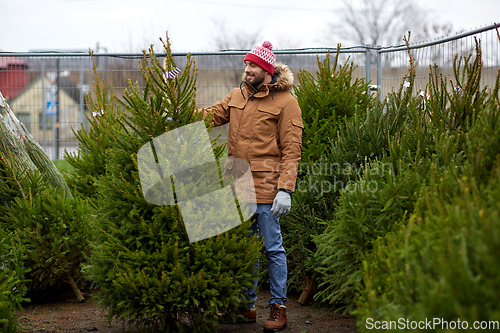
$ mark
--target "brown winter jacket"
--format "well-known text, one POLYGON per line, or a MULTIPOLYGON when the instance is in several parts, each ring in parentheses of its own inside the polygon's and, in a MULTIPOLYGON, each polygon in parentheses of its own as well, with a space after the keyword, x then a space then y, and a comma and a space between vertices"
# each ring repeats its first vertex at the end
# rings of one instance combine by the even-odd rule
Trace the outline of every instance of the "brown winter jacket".
POLYGON ((298 166, 301 155, 301 140, 303 125, 301 111, 297 101, 290 93, 294 78, 290 69, 285 65, 277 63, 275 69, 276 83, 264 84, 256 94, 248 83, 244 82, 240 88, 234 88, 224 99, 205 109, 205 117, 212 111, 214 126, 220 126, 230 122, 228 136, 228 158, 239 158, 249 162, 254 182, 257 203, 272 203, 278 190, 285 189, 294 192, 298 166))

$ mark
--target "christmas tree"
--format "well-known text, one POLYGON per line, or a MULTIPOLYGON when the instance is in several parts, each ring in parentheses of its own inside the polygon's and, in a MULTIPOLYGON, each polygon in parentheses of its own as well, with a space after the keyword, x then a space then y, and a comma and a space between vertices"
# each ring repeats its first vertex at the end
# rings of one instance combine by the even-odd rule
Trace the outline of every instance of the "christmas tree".
MULTIPOLYGON (((17 270, 19 280, 16 284, 14 296, 18 299, 28 290, 30 297, 36 294, 45 294, 48 288, 69 282, 81 302, 83 297, 77 285, 82 279, 80 267, 88 251, 86 223, 87 207, 83 200, 73 200, 73 196, 63 176, 46 153, 15 115, 6 101, 0 93, 0 227, 17 242, 5 242, 8 253, 16 253, 23 248, 23 256, 17 256, 17 267, 30 267, 25 271, 17 270)), ((5 267, 9 268, 9 263, 5 256, 0 256, 0 268, 5 267)), ((9 279, 12 283, 14 275, 10 273, 9 279)), ((17 299, 13 304, 20 303, 17 299)))
MULTIPOLYGON (((250 287, 256 277, 254 265, 262 244, 248 234, 249 221, 239 222, 237 228, 223 217, 232 209, 230 204, 221 205, 221 199, 211 193, 217 188, 224 190, 228 179, 220 179, 224 147, 218 146, 215 140, 206 141, 202 134, 192 136, 185 130, 200 126, 205 127, 195 103, 197 69, 190 55, 183 70, 177 68, 172 55, 168 37, 164 44, 166 52, 164 66, 151 48, 140 64, 145 86, 142 90, 137 84, 130 83, 123 101, 110 97, 112 105, 92 118, 99 128, 93 132, 102 137, 112 138, 103 150, 85 149, 72 164, 77 169, 90 168, 94 159, 105 167, 95 174, 91 181, 96 190, 95 199, 97 211, 91 225, 94 232, 89 271, 90 277, 100 288, 100 304, 109 309, 109 318, 119 318, 163 332, 201 332, 214 331, 219 321, 217 314, 225 309, 238 307, 243 298, 243 291, 250 287), (213 157, 200 168, 186 168, 185 164, 193 163, 201 154, 213 157), (195 151, 186 152, 186 145, 168 154, 175 144, 188 141, 195 151), (221 223, 205 224, 208 215, 220 217, 221 223), (166 144, 168 135, 176 137, 172 145, 166 144), (105 112, 111 109, 121 117, 113 117, 105 112), (209 142, 208 147, 198 143, 209 142), (198 195, 192 200, 183 200, 198 195)), ((80 146, 92 147, 93 136, 79 135, 80 146)), ((74 184, 83 184, 90 179, 78 178, 74 184)), ((100 104, 98 95, 94 105, 100 104)))
POLYGON ((294 90, 301 109, 304 127, 302 138, 303 145, 296 190, 294 194, 291 212, 282 218, 283 237, 285 246, 289 254, 288 259, 289 278, 288 283, 290 289, 304 289, 303 297, 298 301, 304 304, 309 302, 315 285, 314 270, 317 264, 314 260, 316 245, 312 238, 324 232, 325 224, 321 222, 332 218, 332 208, 337 200, 338 194, 337 184, 346 180, 339 177, 338 181, 324 178, 339 176, 333 175, 331 166, 342 165, 346 162, 342 159, 325 162, 331 156, 331 145, 341 139, 338 134, 355 116, 364 116, 369 108, 373 108, 377 97, 369 94, 369 84, 362 79, 354 78, 355 65, 347 59, 343 64, 339 62, 340 46, 339 44, 332 64, 329 53, 322 62, 317 58, 318 69, 315 75, 303 70, 298 73, 299 85, 295 86, 294 90))

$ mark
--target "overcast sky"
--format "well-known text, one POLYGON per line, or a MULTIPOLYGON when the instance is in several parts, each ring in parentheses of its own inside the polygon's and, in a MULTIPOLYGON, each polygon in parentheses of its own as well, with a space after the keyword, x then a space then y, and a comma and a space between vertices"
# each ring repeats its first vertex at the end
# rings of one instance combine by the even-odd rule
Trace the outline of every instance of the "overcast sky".
MULTIPOLYGON (((138 51, 153 43, 158 44, 158 37, 163 37, 168 29, 174 51, 196 51, 213 50, 214 20, 225 24, 228 31, 240 32, 258 29, 263 39, 271 41, 277 50, 281 47, 313 47, 326 46, 322 39, 326 32, 328 23, 335 19, 334 11, 342 7, 342 0, 312 0, 308 1, 280 0, 262 2, 227 0, 0 0, 0 51, 21 52, 33 50, 96 50, 99 43, 101 51, 115 52, 138 51), (262 7, 256 3, 263 3, 262 7)), ((455 32, 477 28, 500 21, 500 0, 414 0, 428 11, 433 21, 440 22, 452 22, 455 32)))

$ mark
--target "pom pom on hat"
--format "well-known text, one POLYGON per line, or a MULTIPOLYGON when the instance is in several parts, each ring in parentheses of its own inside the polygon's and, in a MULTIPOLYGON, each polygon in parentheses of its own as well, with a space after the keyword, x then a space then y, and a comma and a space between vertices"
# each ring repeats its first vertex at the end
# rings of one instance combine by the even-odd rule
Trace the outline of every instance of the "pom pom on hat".
POLYGON ((250 61, 257 65, 272 75, 274 74, 274 70, 275 66, 276 58, 272 50, 273 46, 269 41, 265 41, 261 46, 256 46, 245 56, 244 61, 250 61))
POLYGON ((273 47, 271 43, 268 41, 264 41, 262 45, 263 47, 268 49, 272 51, 273 47))

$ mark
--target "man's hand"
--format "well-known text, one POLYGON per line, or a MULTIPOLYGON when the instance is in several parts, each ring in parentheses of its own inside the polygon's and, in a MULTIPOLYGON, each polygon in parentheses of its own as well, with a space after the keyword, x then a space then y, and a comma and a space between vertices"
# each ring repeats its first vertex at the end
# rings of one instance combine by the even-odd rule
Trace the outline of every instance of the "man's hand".
POLYGON ((278 218, 286 214, 290 211, 291 205, 291 195, 288 193, 284 191, 278 191, 278 192, 273 202, 273 204, 270 211, 274 217, 278 218))

